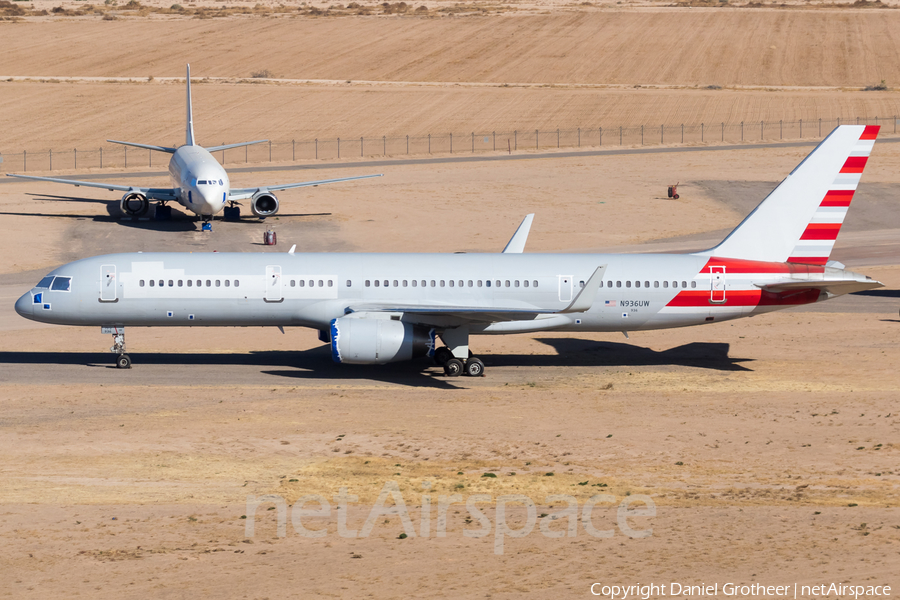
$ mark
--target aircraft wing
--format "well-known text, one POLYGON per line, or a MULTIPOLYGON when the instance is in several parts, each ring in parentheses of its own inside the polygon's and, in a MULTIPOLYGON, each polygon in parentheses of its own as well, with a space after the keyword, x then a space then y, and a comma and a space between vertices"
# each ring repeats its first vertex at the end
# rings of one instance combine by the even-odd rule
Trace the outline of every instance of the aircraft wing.
POLYGON ((8 176, 17 178, 67 184, 75 186, 91 187, 113 191, 129 192, 130 191, 138 192, 145 195, 148 199, 155 200, 176 200, 176 190, 173 188, 154 188, 140 187, 99 182, 91 182, 58 178, 19 175, 13 174, 6 174, 8 176))
POLYGON ((400 305, 381 304, 377 305, 367 304, 349 305, 349 309, 354 312, 384 312, 401 313, 412 316, 412 320, 425 324, 439 326, 447 325, 448 322, 463 323, 486 323, 540 319, 542 315, 552 315, 587 312, 592 307, 598 291, 602 284, 606 265, 602 265, 597 268, 585 285, 567 307, 561 310, 540 308, 526 305, 502 307, 492 306, 477 306, 430 304, 400 305))
POLYGON ((356 180, 383 176, 383 174, 370 175, 304 182, 275 185, 261 186, 250 188, 245 188, 231 189, 228 200, 239 200, 251 198, 256 193, 262 191, 278 191, 286 189, 323 185, 328 184, 356 180))

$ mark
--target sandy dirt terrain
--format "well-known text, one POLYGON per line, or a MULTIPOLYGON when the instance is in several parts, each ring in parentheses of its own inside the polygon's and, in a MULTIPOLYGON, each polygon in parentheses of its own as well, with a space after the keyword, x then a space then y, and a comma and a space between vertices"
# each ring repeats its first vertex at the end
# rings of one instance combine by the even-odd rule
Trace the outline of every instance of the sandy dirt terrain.
MULTIPOLYGON (((285 252, 295 242, 301 251, 499 252, 526 212, 537 214, 526 251, 688 251, 718 242, 811 150, 812 145, 570 155, 524 151, 503 161, 371 163, 369 159, 281 162, 292 171, 233 171, 233 185, 383 172, 381 179, 279 193, 283 214, 266 222, 217 223, 208 235, 178 210, 170 223, 121 221, 115 193, 9 180, 0 183, 0 527, 0 596, 15 598, 347 597, 546 598, 591 597, 591 585, 710 584, 740 583, 789 586, 837 583, 900 588, 899 393, 900 142, 885 126, 831 257, 884 282, 887 287, 799 309, 700 328, 622 334, 544 334, 474 338, 473 345, 487 365, 486 377, 450 379, 427 361, 376 367, 335 365, 313 331, 288 329, 132 329, 127 336, 134 369, 113 369, 108 338, 95 329, 39 325, 15 315, 13 301, 58 264, 106 252, 145 250, 285 252), (395 490, 407 512, 371 516, 384 491, 395 490), (278 230, 279 246, 261 245, 266 226, 278 230), (666 198, 666 186, 679 181, 680 200, 666 198), (301 514, 323 506, 308 495, 328 501, 328 514, 301 514)), ((124 9, 115 21, 92 16, 29 16, 1 22, 0 97, 0 151, 97 146, 108 137, 162 144, 182 139, 184 62, 209 79, 195 85, 197 133, 202 141, 226 141, 581 126, 584 121, 643 123, 883 116, 898 113, 896 91, 860 92, 866 84, 899 82, 896 10, 746 10, 505 3, 474 17, 435 16, 452 3, 426 2, 429 16, 251 17, 204 18, 124 9), (277 81, 253 83, 253 72, 267 68, 277 81)), ((145 183, 167 185, 161 162, 90 172, 123 176, 150 171, 145 183)), ((651 597, 686 597, 668 590, 651 597)))

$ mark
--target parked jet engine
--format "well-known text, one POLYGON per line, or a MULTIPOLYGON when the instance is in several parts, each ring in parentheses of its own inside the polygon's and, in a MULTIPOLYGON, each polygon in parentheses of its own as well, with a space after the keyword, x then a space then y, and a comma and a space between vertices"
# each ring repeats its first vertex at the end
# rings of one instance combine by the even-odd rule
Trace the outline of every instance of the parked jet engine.
POLYGON ((145 195, 137 192, 127 192, 122 198, 120 202, 120 207, 123 213, 132 217, 137 217, 145 215, 149 208, 149 201, 145 195))
POLYGON ((277 197, 269 191, 260 191, 253 195, 251 199, 251 210, 254 215, 258 217, 263 218, 275 215, 279 209, 279 203, 277 197))
POLYGON ((399 321, 380 318, 366 318, 342 317, 331 321, 330 331, 332 355, 335 362, 353 364, 381 364, 409 360, 416 357, 429 355, 434 349, 434 330, 399 321))

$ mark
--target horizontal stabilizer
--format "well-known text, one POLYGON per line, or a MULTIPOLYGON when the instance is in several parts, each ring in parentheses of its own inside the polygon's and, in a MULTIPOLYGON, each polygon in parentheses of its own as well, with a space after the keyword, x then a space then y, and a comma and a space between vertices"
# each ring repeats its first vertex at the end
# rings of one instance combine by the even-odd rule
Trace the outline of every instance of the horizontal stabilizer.
POLYGON ((534 213, 526 215, 526 216, 516 231, 503 250, 502 253, 522 253, 526 244, 527 239, 534 216, 534 213))
POLYGON ((107 142, 123 145, 141 148, 151 150, 168 153, 172 154, 176 152, 177 148, 166 147, 160 146, 135 143, 113 140, 107 140, 107 142))
POLYGON ((225 150, 240 147, 259 144, 264 143, 270 140, 256 140, 256 141, 227 144, 217 146, 207 147, 204 148, 209 152, 213 152, 225 150))

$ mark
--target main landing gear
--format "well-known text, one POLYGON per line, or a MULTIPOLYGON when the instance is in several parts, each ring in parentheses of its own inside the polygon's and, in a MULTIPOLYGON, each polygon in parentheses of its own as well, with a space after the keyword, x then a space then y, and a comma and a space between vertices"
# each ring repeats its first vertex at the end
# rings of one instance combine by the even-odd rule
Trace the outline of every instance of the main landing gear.
POLYGON ((231 199, 229 202, 229 206, 223 208, 223 219, 226 221, 240 221, 241 218, 240 203, 231 199))
POLYGON ((116 368, 123 369, 130 369, 132 363, 130 357, 126 354, 125 341, 125 335, 123 331, 117 333, 113 333, 113 345, 110 349, 110 351, 116 354, 116 368))
POLYGON ((484 375, 485 364, 470 352, 468 346, 468 328, 464 326, 444 331, 441 336, 446 346, 437 348, 434 353, 434 358, 437 364, 443 367, 445 375, 449 377, 456 377, 463 374, 473 377, 480 377, 484 375))

